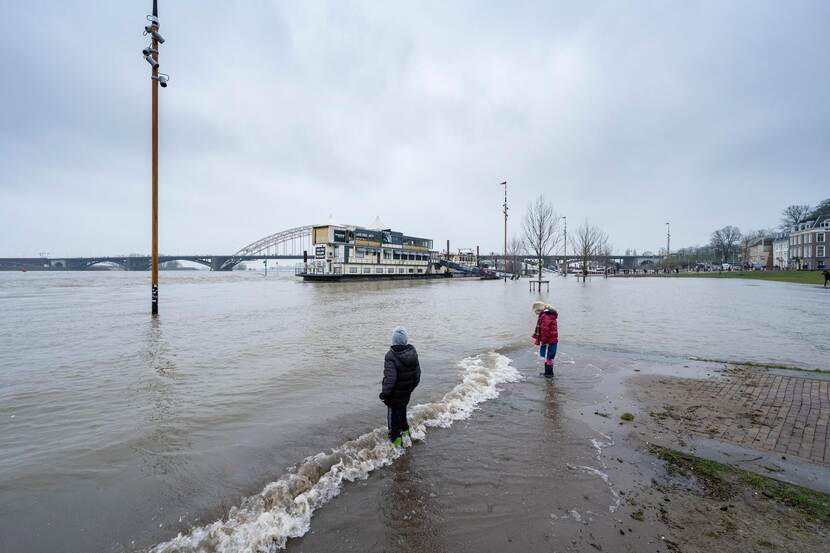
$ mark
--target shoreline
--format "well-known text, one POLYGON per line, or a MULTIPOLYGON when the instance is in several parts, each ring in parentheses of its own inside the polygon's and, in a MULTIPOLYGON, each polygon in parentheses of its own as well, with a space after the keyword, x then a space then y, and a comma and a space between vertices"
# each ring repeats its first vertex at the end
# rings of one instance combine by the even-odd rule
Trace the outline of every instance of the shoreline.
POLYGON ((705 272, 655 273, 609 275, 609 278, 702 278, 756 280, 768 282, 778 282, 811 285, 823 288, 824 279, 822 270, 813 270, 809 271, 724 271, 720 272, 712 271, 705 272))
MULTIPOLYGON (((661 379, 674 378, 691 383, 718 383, 746 378, 747 374, 706 362, 687 361, 677 365, 632 359, 619 363, 561 357, 552 383, 537 377, 535 355, 523 349, 507 353, 524 379, 504 386, 501 396, 485 403, 466 423, 431 435, 367 480, 346 486, 341 496, 317 513, 308 534, 287 543, 286 551, 322 551, 336 547, 345 551, 633 551, 782 551, 829 550, 830 463, 815 464, 797 456, 774 463, 777 453, 737 446, 724 439, 695 438, 688 430, 669 427, 653 414, 654 405, 674 397, 662 389, 661 379), (644 389, 652 394, 649 400, 641 398, 644 389), (622 420, 623 413, 633 414, 633 420, 622 420), (795 500, 807 493, 810 501, 795 500), (683 379, 674 375, 682 368, 683 379)), ((714 397, 711 406, 717 407, 721 401, 714 397)))

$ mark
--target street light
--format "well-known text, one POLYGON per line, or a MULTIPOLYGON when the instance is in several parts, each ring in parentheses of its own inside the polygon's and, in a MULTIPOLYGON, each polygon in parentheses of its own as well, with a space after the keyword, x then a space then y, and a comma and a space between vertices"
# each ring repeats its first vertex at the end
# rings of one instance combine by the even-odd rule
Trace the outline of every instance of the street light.
POLYGON ((565 267, 563 275, 565 277, 567 277, 568 270, 567 247, 567 217, 565 216, 560 217, 564 220, 564 244, 563 249, 564 265, 565 267))
POLYGON ((149 24, 144 27, 144 36, 150 36, 151 44, 141 52, 144 58, 152 68, 151 81, 151 97, 152 101, 151 116, 151 137, 152 163, 151 168, 152 198, 151 232, 152 236, 151 255, 151 315, 158 315, 158 156, 158 85, 165 89, 169 80, 169 75, 159 73, 159 45, 165 42, 164 38, 159 34, 160 23, 158 17, 157 0, 153 0, 152 14, 147 16, 149 24))
POLYGON ((507 282, 506 272, 507 264, 507 221, 508 215, 507 192, 507 181, 504 181, 499 184, 504 186, 504 201, 503 205, 504 221, 504 256, 503 261, 504 281, 507 282))

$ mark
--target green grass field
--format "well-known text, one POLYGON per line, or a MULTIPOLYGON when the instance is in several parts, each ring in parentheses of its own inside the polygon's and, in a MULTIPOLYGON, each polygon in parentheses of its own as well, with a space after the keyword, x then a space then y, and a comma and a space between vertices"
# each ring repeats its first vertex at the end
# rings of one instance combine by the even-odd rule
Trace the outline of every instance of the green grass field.
POLYGON ((693 272, 688 272, 670 275, 685 278, 737 278, 787 282, 803 284, 820 285, 824 285, 824 277, 822 271, 739 271, 735 272, 701 272, 697 273, 693 272))

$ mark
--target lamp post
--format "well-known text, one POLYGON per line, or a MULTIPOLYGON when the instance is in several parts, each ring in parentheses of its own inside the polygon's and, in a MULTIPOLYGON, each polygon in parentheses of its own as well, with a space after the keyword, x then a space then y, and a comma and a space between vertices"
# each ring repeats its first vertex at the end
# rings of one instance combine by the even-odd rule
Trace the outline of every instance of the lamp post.
POLYGON ((504 201, 503 205, 504 223, 504 256, 503 261, 504 281, 507 281, 506 273, 507 249, 507 221, 508 215, 507 192, 507 181, 504 181, 499 184, 504 186, 504 201))
POLYGON ((564 221, 564 240, 563 251, 565 268, 563 276, 567 277, 568 270, 567 241, 567 216, 561 216, 564 221))
POLYGON ((666 268, 668 268, 668 265, 670 253, 670 223, 666 221, 667 235, 666 260, 666 268))
POLYGON ((151 142, 152 156, 151 177, 152 185, 151 232, 152 236, 151 253, 151 315, 158 315, 158 87, 166 88, 169 76, 159 72, 159 45, 164 43, 164 39, 159 33, 160 24, 158 17, 157 0, 153 0, 152 14, 147 16, 149 24, 144 27, 144 35, 152 38, 149 46, 143 50, 144 59, 152 66, 151 83, 151 96, 152 100, 151 115, 151 142))

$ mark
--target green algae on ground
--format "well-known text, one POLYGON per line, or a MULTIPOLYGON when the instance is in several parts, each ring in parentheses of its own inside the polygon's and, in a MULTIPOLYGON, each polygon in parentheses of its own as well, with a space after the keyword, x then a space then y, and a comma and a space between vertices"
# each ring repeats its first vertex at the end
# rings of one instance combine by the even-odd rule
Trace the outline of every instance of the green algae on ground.
POLYGON ((748 488, 767 498, 784 504, 797 510, 809 518, 826 525, 830 523, 830 495, 792 484, 787 483, 731 466, 659 446, 650 446, 651 453, 666 462, 667 471, 671 473, 692 474, 702 482, 710 495, 720 500, 728 500, 735 496, 741 487, 748 488))
POLYGON ((635 419, 634 415, 628 412, 624 412, 621 416, 620 418, 624 421, 629 422, 633 421, 635 419))
POLYGON ((830 370, 826 370, 817 368, 802 368, 789 365, 773 363, 763 363, 748 361, 733 361, 721 359, 690 357, 690 360, 712 363, 720 363, 730 365, 756 368, 775 369, 797 371, 803 372, 826 373, 830 373, 830 370))

